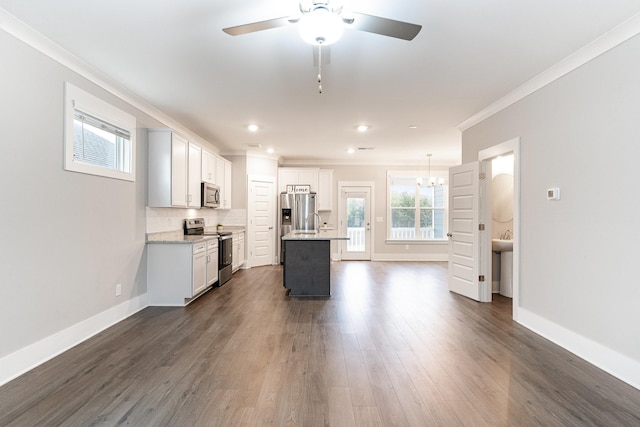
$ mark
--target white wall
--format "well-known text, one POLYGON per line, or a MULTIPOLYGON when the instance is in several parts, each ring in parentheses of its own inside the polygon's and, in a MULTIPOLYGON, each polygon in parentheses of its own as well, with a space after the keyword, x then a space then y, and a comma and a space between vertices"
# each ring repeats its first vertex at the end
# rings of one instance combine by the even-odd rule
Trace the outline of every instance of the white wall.
POLYGON ((640 284, 637 267, 640 251, 637 216, 640 208, 637 185, 640 175, 635 162, 640 156, 640 36, 624 43, 463 133, 463 162, 476 161, 480 150, 515 137, 521 137, 521 306, 526 316, 522 320, 602 366, 638 387, 640 383, 640 284), (560 186, 563 199, 554 202, 546 200, 546 189, 560 186))
POLYGON ((121 304, 141 296, 146 292, 145 243, 146 166, 146 131, 140 129, 137 134, 136 181, 130 182, 65 171, 63 167, 63 106, 64 82, 68 81, 138 117, 138 127, 155 126, 159 124, 132 107, 4 32, 0 32, 0 50, 3 56, 0 80, 0 115, 2 134, 2 145, 0 191, 2 198, 0 226, 0 358, 6 356, 121 304), (119 282, 122 286, 122 296, 115 297, 115 286, 119 282))

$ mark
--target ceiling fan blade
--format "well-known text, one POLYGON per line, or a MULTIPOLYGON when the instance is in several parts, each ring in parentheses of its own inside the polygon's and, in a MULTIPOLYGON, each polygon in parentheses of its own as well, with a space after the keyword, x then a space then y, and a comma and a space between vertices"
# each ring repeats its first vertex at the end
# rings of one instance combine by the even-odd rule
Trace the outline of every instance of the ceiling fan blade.
POLYGON ((229 35, 236 36, 250 33, 265 30, 285 26, 298 21, 294 18, 288 17, 282 17, 273 19, 246 24, 232 27, 224 28, 223 31, 229 35))
POLYGON ((349 19, 345 20, 346 28, 350 28, 391 37, 407 40, 412 40, 420 31, 423 26, 370 15, 353 12, 348 14, 353 18, 353 22, 349 19))

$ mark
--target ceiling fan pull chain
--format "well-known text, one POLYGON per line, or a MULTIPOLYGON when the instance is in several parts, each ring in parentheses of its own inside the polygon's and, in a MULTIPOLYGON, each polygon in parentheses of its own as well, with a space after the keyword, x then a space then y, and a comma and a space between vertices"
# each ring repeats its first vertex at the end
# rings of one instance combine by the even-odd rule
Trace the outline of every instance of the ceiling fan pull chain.
POLYGON ((322 70, 322 53, 321 55, 322 49, 322 44, 318 44, 318 73, 317 77, 318 81, 318 93, 322 95, 322 78, 321 74, 322 70))

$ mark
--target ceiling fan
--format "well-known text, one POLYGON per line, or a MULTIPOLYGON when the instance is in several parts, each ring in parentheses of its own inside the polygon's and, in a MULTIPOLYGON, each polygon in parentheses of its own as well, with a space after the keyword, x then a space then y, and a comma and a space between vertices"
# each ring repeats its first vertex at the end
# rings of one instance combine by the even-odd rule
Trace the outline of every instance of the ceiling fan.
POLYGON ((312 0, 311 4, 307 6, 300 3, 301 16, 293 17, 283 17, 236 26, 222 29, 225 33, 234 36, 295 24, 299 26, 301 36, 304 40, 313 45, 328 45, 338 40, 341 36, 344 28, 354 29, 405 40, 412 40, 420 31, 423 26, 355 12, 343 12, 343 6, 332 7, 329 0, 312 0))

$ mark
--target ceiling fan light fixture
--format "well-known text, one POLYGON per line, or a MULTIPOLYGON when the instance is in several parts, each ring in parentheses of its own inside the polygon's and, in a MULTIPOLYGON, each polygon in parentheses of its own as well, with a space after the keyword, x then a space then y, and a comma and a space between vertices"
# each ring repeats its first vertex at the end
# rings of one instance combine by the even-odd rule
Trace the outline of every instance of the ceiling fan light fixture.
POLYGON ((339 40, 344 31, 344 27, 343 22, 339 15, 335 13, 323 6, 319 6, 310 12, 303 15, 300 19, 298 23, 299 32, 302 39, 306 42, 312 45, 329 45, 339 40))

